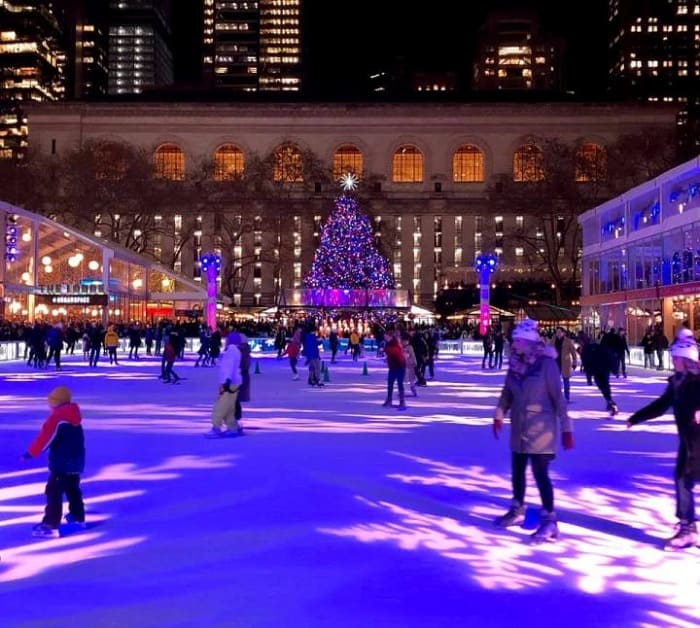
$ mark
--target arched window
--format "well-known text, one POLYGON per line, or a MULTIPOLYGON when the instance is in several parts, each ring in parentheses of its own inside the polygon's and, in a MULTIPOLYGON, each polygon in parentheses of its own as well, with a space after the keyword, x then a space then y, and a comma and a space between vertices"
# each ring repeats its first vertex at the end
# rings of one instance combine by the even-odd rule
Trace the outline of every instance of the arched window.
POLYGON ((607 162, 605 149, 600 145, 593 143, 584 143, 578 149, 576 154, 575 173, 575 182, 601 182, 606 180, 607 162))
POLYGON ((513 181, 518 182, 532 182, 544 180, 543 157, 542 152, 540 148, 533 144, 520 146, 515 152, 513 160, 513 181))
POLYGON ((303 182, 303 162, 301 152, 295 145, 288 144, 279 147, 274 153, 273 157, 274 161, 273 166, 273 180, 277 182, 303 182))
POLYGON ((360 150, 356 147, 352 145, 343 145, 337 149, 333 157, 333 177, 336 181, 349 172, 353 173, 359 177, 362 177, 363 165, 363 156, 360 150))
POLYGON ((161 179, 165 179, 173 181, 182 181, 185 177, 185 160, 184 153, 177 144, 169 143, 159 145, 154 154, 154 177, 161 179))
POLYGON ((419 149, 412 145, 403 145, 393 154, 392 165, 392 181, 399 183, 419 183, 423 181, 423 156, 419 149))
POLYGON ((232 144, 225 144, 216 149, 213 160, 213 179, 216 181, 222 181, 231 180, 242 176, 244 169, 244 156, 242 151, 236 146, 232 144))
POLYGON ((484 159, 483 154, 477 147, 470 144, 466 144, 459 147, 453 156, 453 181, 457 183, 476 182, 484 182, 484 159))
POLYGON ((123 146, 115 142, 102 142, 95 145, 93 150, 93 154, 95 166, 95 178, 103 180, 119 180, 123 178, 126 172, 128 162, 127 149, 123 146))

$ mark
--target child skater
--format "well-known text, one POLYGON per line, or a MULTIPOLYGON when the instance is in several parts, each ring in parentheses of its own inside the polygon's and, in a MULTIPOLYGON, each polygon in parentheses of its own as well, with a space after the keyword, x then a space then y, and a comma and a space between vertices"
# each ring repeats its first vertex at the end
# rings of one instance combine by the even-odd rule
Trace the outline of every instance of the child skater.
POLYGON ((693 337, 684 334, 682 329, 670 347, 670 352, 674 373, 670 376, 665 390, 660 397, 638 410, 630 416, 627 423, 628 427, 662 415, 672 407, 679 438, 679 442, 674 473, 676 501, 676 516, 679 522, 674 536, 666 541, 664 549, 673 551, 693 547, 697 541, 697 527, 693 492, 696 481, 700 481, 700 368, 698 346, 693 337))
POLYGON ((62 502, 64 492, 68 501, 69 509, 66 520, 81 527, 85 526, 85 511, 80 481, 85 464, 85 448, 81 414, 79 406, 72 402, 70 390, 64 386, 58 386, 48 395, 48 404, 51 409, 49 416, 44 422, 36 438, 29 446, 20 459, 27 460, 39 456, 47 447, 49 451, 48 459, 49 475, 45 490, 46 504, 44 516, 41 523, 34 526, 32 535, 44 537, 59 537, 58 529, 62 514, 62 502))

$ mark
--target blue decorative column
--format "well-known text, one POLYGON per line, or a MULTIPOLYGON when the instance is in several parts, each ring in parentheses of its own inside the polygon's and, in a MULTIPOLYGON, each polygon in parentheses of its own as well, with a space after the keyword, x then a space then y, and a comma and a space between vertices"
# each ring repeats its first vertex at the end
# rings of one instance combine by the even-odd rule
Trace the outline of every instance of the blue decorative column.
POLYGON ((201 268, 207 279, 207 300, 205 310, 206 322, 208 327, 214 331, 216 328, 216 313, 217 291, 217 285, 216 280, 221 267, 221 257, 213 253, 206 253, 201 256, 200 261, 201 268))
POLYGON ((479 320, 479 332, 481 336, 485 335, 487 329, 490 324, 490 310, 489 306, 490 294, 490 276, 496 269, 498 261, 495 255, 482 253, 477 256, 475 260, 475 268, 478 274, 479 282, 480 303, 479 320))

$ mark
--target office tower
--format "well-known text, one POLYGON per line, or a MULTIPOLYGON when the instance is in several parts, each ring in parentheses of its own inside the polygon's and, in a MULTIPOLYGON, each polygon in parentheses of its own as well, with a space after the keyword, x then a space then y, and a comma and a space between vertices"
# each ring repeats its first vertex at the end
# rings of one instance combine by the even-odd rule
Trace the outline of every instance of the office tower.
POLYGON ((491 12, 479 35, 473 73, 473 90, 535 90, 558 91, 564 88, 563 42, 560 38, 541 35, 538 15, 527 11, 491 12))
POLYGON ((700 4, 684 0, 610 0, 609 5, 609 84, 613 96, 620 98, 659 102, 679 103, 681 107, 678 120, 680 158, 690 158, 700 152, 700 4))
POLYGON ((171 0, 110 0, 109 9, 109 64, 108 92, 112 95, 139 94, 148 89, 172 85, 174 76, 172 46, 171 11, 171 0))
POLYGON ((106 95, 108 82, 108 49, 107 14, 108 0, 58 0, 57 4, 61 9, 61 19, 66 36, 67 53, 66 76, 66 99, 83 99, 98 98, 106 95))
POLYGON ((609 61, 610 87, 616 96, 658 102, 698 102, 700 95, 700 4, 684 0, 616 0, 609 2, 610 37, 609 42, 609 61))
POLYGON ((217 0, 204 0, 203 43, 203 73, 205 86, 218 91, 241 92, 299 92, 301 88, 301 43, 300 20, 301 0, 267 0, 234 2, 217 0))
POLYGON ((24 0, 17 2, 7 0, 0 3, 0 158, 23 158, 27 148, 27 122, 22 107, 22 101, 49 101, 61 99, 64 94, 64 79, 65 51, 62 31, 50 2, 39 0, 24 0))

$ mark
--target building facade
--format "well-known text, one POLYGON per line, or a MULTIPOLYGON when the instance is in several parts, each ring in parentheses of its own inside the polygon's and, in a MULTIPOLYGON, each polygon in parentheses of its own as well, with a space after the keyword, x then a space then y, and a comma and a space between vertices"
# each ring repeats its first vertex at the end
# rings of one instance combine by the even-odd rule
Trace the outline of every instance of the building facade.
POLYGON ((683 0, 616 0, 609 2, 609 91, 617 98, 634 99, 652 102, 680 103, 683 107, 678 117, 680 152, 690 159, 700 151, 700 4, 683 0))
POLYGON ((700 329, 700 157, 697 157, 582 214, 579 219, 583 232, 582 291, 581 302, 583 327, 593 334, 612 327, 625 327, 631 342, 637 345, 649 327, 659 325, 669 341, 685 321, 695 330, 700 329))
POLYGON ((108 93, 114 95, 140 94, 147 89, 172 85, 174 77, 173 55, 172 51, 171 0, 110 0, 109 6, 108 49, 108 93))
POLYGON ((203 41, 203 72, 205 87, 214 91, 231 92, 300 92, 301 86, 301 0, 265 0, 238 2, 230 2, 218 0, 204 0, 203 41))
POLYGON ((562 91, 564 86, 564 45, 562 39, 540 34, 539 19, 535 12, 497 12, 489 15, 478 38, 476 58, 474 62, 473 89, 477 91, 486 90, 531 90, 562 91))
POLYGON ((0 158, 22 158, 27 148, 27 131, 26 116, 22 102, 53 101, 63 98, 65 88, 64 77, 66 54, 62 29, 49 3, 38 0, 23 1, 19 2, 10 1, 0 2, 0 158))
POLYGON ((524 183, 537 168, 529 161, 539 150, 533 138, 555 137, 594 154, 620 136, 648 128, 674 128, 675 110, 659 105, 534 104, 350 105, 344 104, 138 103, 59 103, 33 107, 30 120, 32 147, 45 154, 65 154, 87 142, 123 142, 150 150, 157 176, 184 182, 203 160, 211 162, 213 185, 235 179, 256 156, 272 155, 296 166, 311 152, 330 176, 308 181, 298 169, 284 170, 277 160, 271 176, 286 185, 284 195, 263 206, 243 206, 234 200, 218 214, 214 206, 178 207, 157 217, 172 235, 150 242, 152 255, 187 276, 202 281, 198 261, 201 251, 214 250, 239 271, 239 281, 229 289, 234 305, 267 306, 276 303, 282 290, 300 287, 313 259, 324 220, 341 189, 330 181, 351 170, 361 177, 361 209, 371 216, 383 248, 390 259, 396 288, 410 290, 415 304, 430 305, 443 287, 454 282, 477 283, 473 263, 479 252, 495 246, 499 259, 498 281, 534 279, 510 233, 534 231, 533 218, 512 209, 495 214, 487 208, 489 183, 502 172, 524 183), (230 219, 238 224, 239 238, 227 240, 223 221, 230 219), (176 248, 179 252, 174 260, 165 259, 176 248), (188 224, 192 225, 191 237, 185 238, 188 224))
POLYGON ((65 99, 96 99, 106 95, 108 86, 108 36, 107 9, 109 0, 59 0, 57 5, 59 9, 59 17, 64 27, 67 55, 65 78, 66 82, 65 99))

